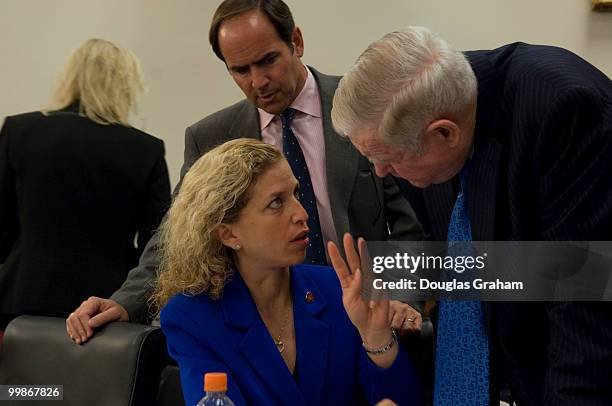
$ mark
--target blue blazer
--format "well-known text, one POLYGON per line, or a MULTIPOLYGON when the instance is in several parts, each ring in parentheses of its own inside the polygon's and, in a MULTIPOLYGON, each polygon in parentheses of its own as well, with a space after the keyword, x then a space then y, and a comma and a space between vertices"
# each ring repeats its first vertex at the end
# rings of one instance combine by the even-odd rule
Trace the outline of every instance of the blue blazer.
POLYGON ((341 287, 333 268, 300 264, 291 269, 291 280, 297 353, 295 380, 286 366, 259 314, 248 290, 240 275, 236 271, 223 290, 223 299, 213 300, 205 294, 194 296, 178 295, 172 298, 161 312, 161 325, 167 339, 169 353, 179 364, 183 391, 187 405, 194 405, 203 395, 203 374, 207 372, 226 372, 228 376, 228 396, 238 405, 302 405, 355 404, 359 385, 371 404, 386 397, 401 405, 419 404, 417 376, 405 352, 401 349, 393 365, 386 369, 381 369, 371 362, 361 345, 361 338, 343 308, 341 287), (310 303, 305 299, 308 291, 314 299, 310 303))

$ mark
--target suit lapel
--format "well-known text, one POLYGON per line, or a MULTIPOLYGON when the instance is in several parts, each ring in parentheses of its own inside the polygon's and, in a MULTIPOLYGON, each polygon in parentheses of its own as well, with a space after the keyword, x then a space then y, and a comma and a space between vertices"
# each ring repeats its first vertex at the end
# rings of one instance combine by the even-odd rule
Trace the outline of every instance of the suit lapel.
POLYGON ((257 317, 245 334, 243 340, 239 345, 240 351, 247 361, 260 377, 267 387, 275 396, 279 404, 304 405, 305 401, 274 343, 267 330, 263 322, 257 317))
POLYGON ((267 385, 268 389, 277 397, 279 403, 295 405, 313 405, 322 403, 323 384, 326 378, 329 336, 329 326, 318 319, 319 314, 326 308, 327 304, 323 294, 313 280, 303 271, 291 271, 291 281, 294 300, 294 319, 297 354, 296 366, 298 373, 299 388, 286 367, 264 324, 259 315, 244 283, 240 280, 242 294, 237 295, 246 299, 238 300, 234 297, 226 297, 232 305, 226 306, 226 323, 247 329, 239 346, 240 352, 267 385), (305 298, 308 292, 315 298, 310 304, 305 298))
MULTIPOLYGON (((467 203, 472 229, 472 241, 492 241, 495 237, 495 213, 499 163, 500 163, 502 147, 494 138, 488 138, 477 147, 470 164, 471 168, 468 182, 467 203)), ((456 181, 449 181, 442 184, 434 185, 423 190, 425 206, 435 208, 428 211, 435 240, 443 241, 447 239, 448 228, 457 193, 456 181)))
POLYGON ((314 269, 306 271, 292 271, 292 288, 294 296, 294 312, 297 355, 297 361, 298 379, 301 391, 308 405, 323 404, 321 397, 323 390, 323 384, 326 378, 329 336, 329 325, 318 318, 320 313, 324 310, 327 304, 323 295, 314 281, 308 276, 306 272, 318 272, 314 269), (307 292, 311 292, 309 297, 314 298, 310 303, 306 300, 307 292))
POLYGON ((239 274, 235 272, 232 282, 225 287, 222 305, 226 325, 240 329, 244 331, 243 337, 239 345, 239 350, 243 357, 265 384, 267 388, 276 398, 278 404, 304 405, 305 401, 288 369, 285 364, 259 314, 247 288, 239 274))
POLYGON ((229 132, 229 139, 241 138, 243 137, 261 140, 261 131, 259 121, 259 117, 257 109, 250 100, 245 100, 243 106, 237 113, 229 132))
POLYGON ((434 209, 427 209, 430 219, 432 230, 433 239, 436 241, 447 241, 448 228, 457 193, 454 189, 452 180, 441 184, 433 185, 423 190, 423 198, 425 202, 425 207, 434 209))
POLYGON ((499 168, 503 148, 498 139, 503 138, 504 126, 501 122, 498 114, 499 92, 502 84, 497 71, 487 58, 481 52, 467 52, 467 56, 477 77, 479 89, 477 102, 476 123, 474 134, 474 153, 468 186, 468 209, 472 226, 472 239, 476 241, 491 241, 495 239, 495 212, 498 184, 499 168))
POLYGON ((314 270, 291 270, 291 282, 294 301, 293 307, 297 354, 296 366, 298 373, 299 388, 291 375, 258 313, 250 294, 239 273, 235 272, 232 282, 226 285, 221 303, 226 325, 244 331, 243 337, 238 350, 280 403, 296 405, 321 404, 321 397, 326 376, 330 328, 327 323, 319 320, 320 314, 328 306, 324 295, 312 278, 306 272, 318 272, 314 270), (307 293, 315 300, 307 301, 307 293))
POLYGON ((469 215, 471 220, 472 234, 473 241, 491 241, 495 239, 495 215, 496 199, 498 180, 498 172, 502 148, 494 138, 488 138, 480 145, 478 145, 471 164, 472 166, 468 183, 468 189, 467 202, 469 215))
MULTIPOLYGON (((338 84, 338 78, 321 74, 313 68, 309 67, 314 76, 318 86, 321 100, 323 128, 325 141, 325 148, 327 183, 333 220, 337 232, 342 233, 342 230, 348 230, 349 219, 347 209, 357 172, 359 157, 358 151, 353 147, 348 138, 340 136, 333 128, 331 117, 331 112, 334 94, 338 84)), ((342 234, 338 239, 342 241, 342 234)))
MULTIPOLYGON (((473 241, 495 241, 495 210, 496 204, 499 166, 501 159, 502 146, 493 138, 487 138, 477 146, 471 163, 472 167, 468 181, 467 205, 471 224, 473 241)), ((430 222, 433 232, 434 240, 441 241, 447 240, 449 222, 458 192, 454 186, 457 182, 450 181, 443 184, 433 185, 423 191, 425 206, 435 208, 427 211, 430 218, 430 222)), ((490 331, 493 314, 491 305, 483 301, 483 307, 485 322, 490 331)))
MULTIPOLYGON (((507 127, 501 120, 498 104, 501 99, 499 92, 503 85, 502 79, 486 53, 475 51, 466 53, 477 79, 479 90, 477 104, 476 128, 474 136, 475 148, 474 165, 468 181, 468 211, 472 221, 473 239, 479 241, 492 241, 496 240, 495 219, 498 195, 499 171, 503 153, 503 144, 499 141, 504 139, 503 135, 507 127)), ((495 321, 495 302, 483 302, 483 310, 485 323, 489 332, 489 342, 492 355, 496 350, 496 340, 491 332, 495 330, 493 325, 495 321)))
MULTIPOLYGON (((492 241, 496 240, 495 233, 497 198, 499 179, 499 170, 503 147, 492 137, 486 137, 476 148, 468 181, 468 193, 467 200, 468 210, 471 222, 473 241, 492 241)), ((483 302, 484 320, 488 331, 491 332, 494 319, 494 302, 483 302)), ((493 348, 493 338, 489 335, 490 347, 493 348)))
MULTIPOLYGON (((502 85, 501 80, 496 70, 483 52, 467 52, 466 55, 469 60, 477 78, 479 90, 477 102, 476 123, 474 134, 474 154, 472 158, 470 174, 468 181, 467 203, 472 229, 472 240, 477 241, 490 241, 495 239, 495 212, 499 171, 503 147, 497 139, 503 131, 498 115, 499 90, 502 85)), ((441 241, 447 240, 448 226, 458 191, 458 179, 424 189, 423 194, 429 216, 430 214, 434 238, 441 241)))

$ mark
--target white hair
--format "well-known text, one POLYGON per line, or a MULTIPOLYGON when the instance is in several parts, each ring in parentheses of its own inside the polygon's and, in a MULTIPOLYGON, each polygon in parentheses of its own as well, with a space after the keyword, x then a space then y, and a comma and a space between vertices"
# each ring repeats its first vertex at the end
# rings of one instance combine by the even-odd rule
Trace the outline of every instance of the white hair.
POLYGON ((349 136, 357 128, 374 126, 380 141, 392 146, 404 147, 421 153, 421 139, 425 129, 431 121, 442 118, 457 119, 471 105, 475 103, 477 92, 477 81, 469 62, 461 52, 451 49, 447 42, 424 27, 408 27, 401 30, 392 32, 370 45, 359 57, 354 65, 340 82, 333 101, 332 120, 337 132, 349 136))

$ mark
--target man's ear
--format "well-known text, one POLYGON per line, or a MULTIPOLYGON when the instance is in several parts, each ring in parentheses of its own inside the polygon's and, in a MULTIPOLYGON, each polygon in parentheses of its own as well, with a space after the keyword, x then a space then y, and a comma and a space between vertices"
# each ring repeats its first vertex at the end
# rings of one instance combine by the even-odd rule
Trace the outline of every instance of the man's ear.
POLYGON ((239 239, 234 234, 231 225, 223 223, 219 224, 214 231, 214 232, 223 245, 230 248, 235 249, 240 245, 239 239))
POLYGON ((293 42, 294 51, 298 57, 302 57, 304 53, 304 42, 302 34, 300 28, 296 26, 293 31, 292 36, 292 44, 293 42))
POLYGON ((456 148, 460 143, 462 134, 459 126, 453 121, 445 119, 438 119, 429 124, 426 130, 426 135, 429 140, 445 143, 448 148, 456 148))

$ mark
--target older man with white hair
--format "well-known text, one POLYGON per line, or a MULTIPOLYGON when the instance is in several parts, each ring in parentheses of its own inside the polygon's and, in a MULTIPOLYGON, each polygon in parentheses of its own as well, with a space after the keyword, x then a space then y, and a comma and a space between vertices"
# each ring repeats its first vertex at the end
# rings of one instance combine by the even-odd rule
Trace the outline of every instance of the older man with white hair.
MULTIPOLYGON (((341 81, 333 101, 332 119, 337 132, 347 135, 355 147, 375 165, 377 176, 394 175, 417 215, 428 239, 440 241, 549 240, 611 240, 612 231, 612 81, 594 67, 569 51, 554 47, 514 43, 489 51, 460 52, 452 49, 445 41, 425 28, 412 27, 391 33, 371 44, 341 81)), ((496 403, 501 384, 507 384, 520 405, 612 405, 612 303, 587 302, 473 302, 441 301, 439 308, 434 404, 479 405, 496 403)))

